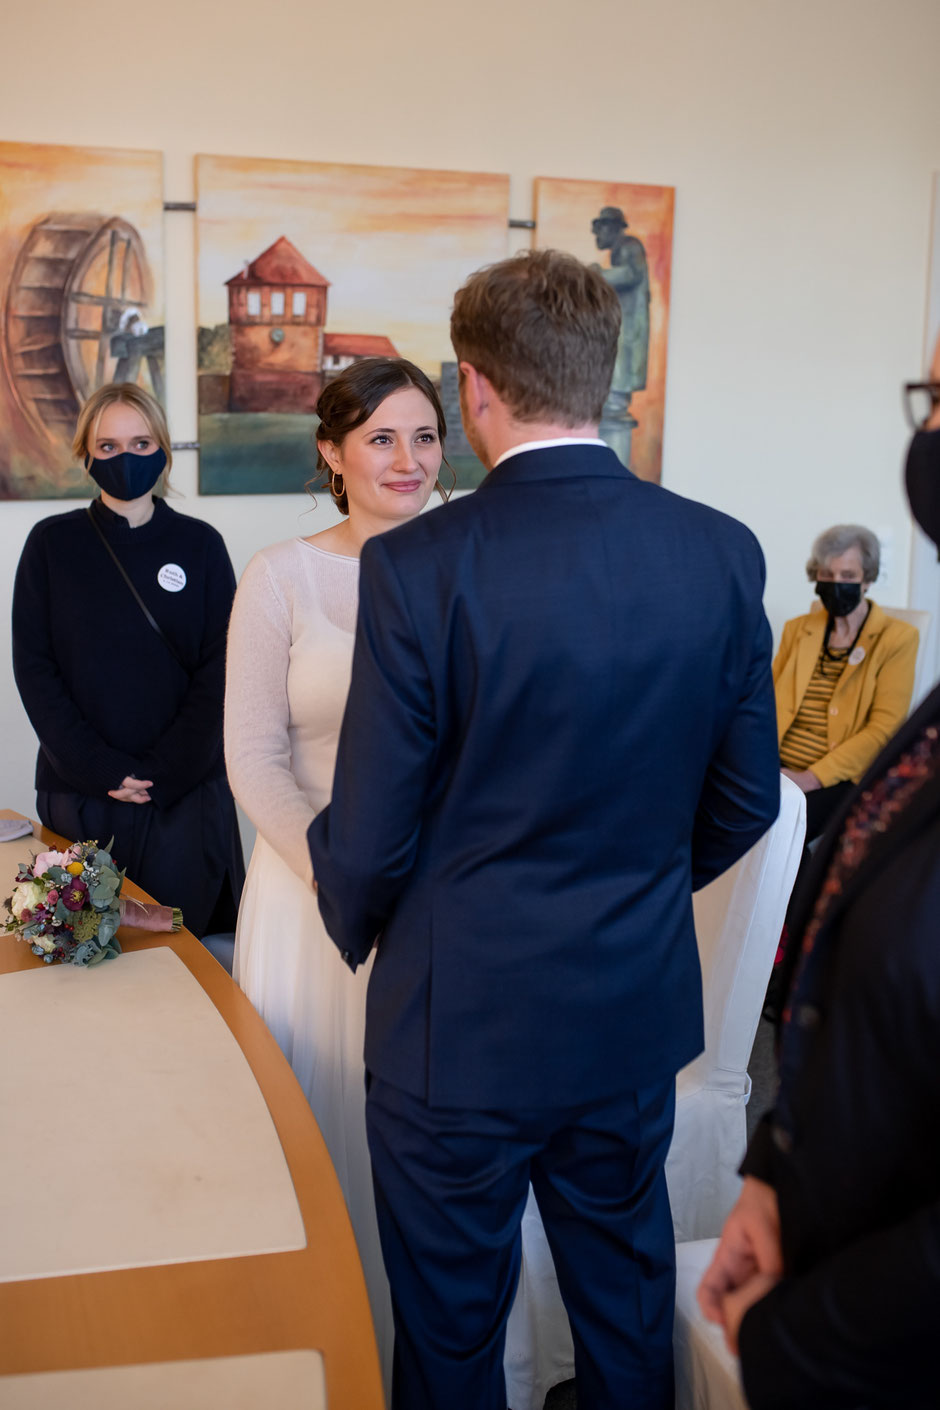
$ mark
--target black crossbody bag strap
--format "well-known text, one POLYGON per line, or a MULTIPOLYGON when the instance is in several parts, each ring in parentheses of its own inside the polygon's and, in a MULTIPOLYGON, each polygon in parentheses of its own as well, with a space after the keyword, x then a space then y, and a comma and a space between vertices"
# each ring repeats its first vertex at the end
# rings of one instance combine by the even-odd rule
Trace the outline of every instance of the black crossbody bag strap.
POLYGON ((90 506, 86 506, 86 512, 94 529, 118 570, 147 622, 188 677, 192 674, 140 596, 129 576, 112 548, 98 523, 90 506))

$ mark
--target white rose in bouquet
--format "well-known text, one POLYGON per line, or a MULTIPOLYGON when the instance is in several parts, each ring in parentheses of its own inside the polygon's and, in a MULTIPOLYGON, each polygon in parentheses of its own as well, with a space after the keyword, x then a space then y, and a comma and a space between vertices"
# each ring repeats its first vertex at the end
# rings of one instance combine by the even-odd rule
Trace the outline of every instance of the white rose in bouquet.
POLYGON ((20 882, 14 887, 10 900, 10 909, 14 917, 18 920, 22 919, 23 912, 27 911, 31 912, 44 901, 47 893, 47 886, 37 881, 20 882))

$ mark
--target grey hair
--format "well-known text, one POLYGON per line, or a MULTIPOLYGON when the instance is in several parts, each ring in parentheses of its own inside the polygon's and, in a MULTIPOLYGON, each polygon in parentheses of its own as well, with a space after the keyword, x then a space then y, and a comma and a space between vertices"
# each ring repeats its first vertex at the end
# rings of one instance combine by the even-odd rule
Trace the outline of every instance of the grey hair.
POLYGON ((808 579, 814 583, 817 579, 819 569, 826 566, 830 560, 843 554, 853 547, 858 547, 861 557, 863 581, 870 584, 878 578, 880 566, 880 547, 878 538, 871 530, 859 525, 836 525, 822 532, 814 541, 806 567, 808 579))

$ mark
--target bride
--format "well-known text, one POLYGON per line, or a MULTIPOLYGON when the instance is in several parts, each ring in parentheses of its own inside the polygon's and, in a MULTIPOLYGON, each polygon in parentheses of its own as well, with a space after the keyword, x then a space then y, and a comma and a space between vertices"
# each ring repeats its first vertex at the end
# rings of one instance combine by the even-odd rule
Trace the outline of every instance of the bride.
POLYGON ((305 833, 314 816, 329 800, 339 731, 348 690, 357 610, 359 555, 364 541, 419 513, 437 486, 446 426, 438 394, 424 373, 409 361, 375 357, 355 363, 325 386, 318 402, 318 466, 344 519, 310 538, 294 538, 259 551, 249 563, 236 593, 229 632, 225 708, 225 756, 232 792, 258 830, 238 917, 233 974, 281 1046, 310 1102, 344 1192, 365 1275, 386 1388, 390 1386, 393 1333, 390 1300, 378 1240, 365 1127, 363 1046, 368 965, 353 976, 325 931, 317 906, 305 833))

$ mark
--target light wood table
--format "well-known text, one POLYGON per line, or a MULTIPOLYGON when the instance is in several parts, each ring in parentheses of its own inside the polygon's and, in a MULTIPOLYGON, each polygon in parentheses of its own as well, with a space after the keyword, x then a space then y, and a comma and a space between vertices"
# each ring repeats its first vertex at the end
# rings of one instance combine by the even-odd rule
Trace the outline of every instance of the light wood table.
MULTIPOLYGON (((303 1222, 307 1247, 295 1251, 211 1259, 0 1283, 0 1376, 32 1372, 170 1362, 316 1349, 323 1355, 328 1410, 381 1410, 383 1399, 378 1359, 362 1271, 340 1188, 324 1143, 305 1098, 277 1044, 245 996, 199 942, 185 930, 171 937, 122 928, 118 936, 126 952, 168 945, 201 985, 239 1044, 266 1103, 284 1153, 303 1222)), ((0 936, 0 976, 44 966, 27 945, 11 936, 0 936)), ((37 826, 36 833, 46 846, 61 849, 66 841, 37 826)), ((152 899, 127 880, 125 891, 143 900, 152 899)), ((35 844, 24 838, 24 857, 35 844)), ((20 816, 0 809, 0 817, 20 816)))

